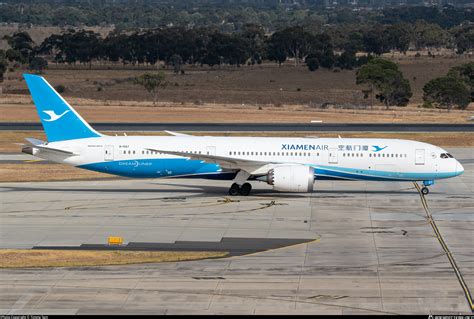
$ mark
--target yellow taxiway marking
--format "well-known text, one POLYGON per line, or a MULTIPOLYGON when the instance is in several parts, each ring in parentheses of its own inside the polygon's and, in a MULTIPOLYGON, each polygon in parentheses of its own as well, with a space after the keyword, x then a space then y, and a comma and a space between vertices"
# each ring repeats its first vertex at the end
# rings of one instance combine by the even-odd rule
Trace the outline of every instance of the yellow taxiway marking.
POLYGON ((427 219, 434 231, 436 236, 442 247, 454 271, 463 290, 472 312, 474 312, 474 305, 472 297, 469 290, 459 269, 449 248, 445 242, 429 210, 427 201, 425 196, 421 191, 421 189, 417 182, 413 182, 420 196, 423 207, 427 216, 427 219))

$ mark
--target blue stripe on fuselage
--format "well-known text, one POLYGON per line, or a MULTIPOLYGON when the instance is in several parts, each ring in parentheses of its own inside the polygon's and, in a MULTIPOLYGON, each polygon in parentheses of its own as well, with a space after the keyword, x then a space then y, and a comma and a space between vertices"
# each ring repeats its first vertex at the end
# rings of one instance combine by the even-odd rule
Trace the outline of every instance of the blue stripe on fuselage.
MULTIPOLYGON (((80 165, 80 168, 106 173, 127 177, 146 178, 171 177, 178 176, 187 177, 191 175, 195 175, 203 178, 224 179, 233 179, 236 174, 223 173, 219 165, 207 163, 199 160, 190 160, 183 158, 175 158, 171 159, 148 159, 126 160, 102 162, 80 165)), ((359 180, 384 181, 399 181, 430 180, 446 178, 456 176, 456 173, 404 173, 384 171, 369 170, 346 168, 334 166, 311 165, 315 167, 315 179, 359 180)))

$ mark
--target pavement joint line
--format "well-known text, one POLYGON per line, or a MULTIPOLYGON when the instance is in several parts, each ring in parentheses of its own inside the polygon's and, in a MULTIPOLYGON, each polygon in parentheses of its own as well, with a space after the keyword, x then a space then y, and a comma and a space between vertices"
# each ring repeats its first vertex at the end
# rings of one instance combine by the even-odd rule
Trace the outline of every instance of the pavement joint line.
POLYGON ((429 209, 426 198, 423 194, 419 185, 417 182, 413 182, 420 196, 423 207, 427 216, 427 219, 434 231, 436 236, 442 247, 455 273, 462 288, 471 310, 474 314, 474 305, 473 300, 468 287, 456 263, 452 254, 444 240, 437 226, 435 221, 432 216, 429 209))

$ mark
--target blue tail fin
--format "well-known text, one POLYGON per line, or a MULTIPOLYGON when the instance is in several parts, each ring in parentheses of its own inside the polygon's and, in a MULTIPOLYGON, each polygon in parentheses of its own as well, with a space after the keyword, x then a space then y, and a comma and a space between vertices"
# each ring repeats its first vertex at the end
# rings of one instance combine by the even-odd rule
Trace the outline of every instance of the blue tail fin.
POLYGON ((98 137, 103 136, 96 131, 68 104, 43 77, 30 74, 23 74, 40 118, 48 141, 51 142, 85 138, 98 137))

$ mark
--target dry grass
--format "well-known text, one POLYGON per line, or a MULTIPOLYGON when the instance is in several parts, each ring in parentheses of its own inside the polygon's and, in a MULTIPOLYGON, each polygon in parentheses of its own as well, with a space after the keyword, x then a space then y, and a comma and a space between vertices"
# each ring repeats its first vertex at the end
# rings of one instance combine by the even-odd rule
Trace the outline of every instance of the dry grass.
POLYGON ((95 172, 70 166, 63 164, 36 164, 27 162, 18 164, 2 164, 0 161, 0 182, 30 182, 53 181, 87 180, 96 179, 104 179, 117 178, 117 176, 95 172))
POLYGON ((43 132, 15 131, 0 131, 0 153, 21 153, 22 146, 17 144, 26 143, 25 138, 30 137, 42 140, 47 140, 43 132))
MULTIPOLYGON (((310 73, 304 65, 299 66, 285 65, 279 68, 276 64, 267 63, 259 66, 250 66, 213 68, 192 66, 185 66, 186 75, 174 75, 171 69, 165 70, 170 85, 161 90, 159 100, 177 104, 184 103, 192 104, 198 101, 208 104, 260 105, 300 105, 329 103, 367 105, 373 102, 363 98, 361 87, 355 84, 355 70, 343 70, 338 72, 322 69, 310 73)), ((62 66, 58 68, 52 64, 45 74, 48 80, 55 86, 61 84, 68 88, 64 94, 67 97, 94 99, 104 102, 112 101, 151 101, 151 96, 142 88, 126 80, 143 74, 148 69, 132 68, 125 69, 120 66, 96 66, 93 70, 79 66, 72 68, 62 66)), ((422 103, 422 88, 429 80, 446 74, 450 67, 474 60, 472 58, 461 56, 441 56, 436 58, 420 57, 390 58, 397 62, 405 76, 411 83, 413 91, 412 103, 417 104, 422 103)), ((21 79, 21 70, 6 75, 4 86, 5 92, 27 94, 26 84, 21 79)))
MULTIPOLYGON (((161 103, 154 108, 151 103, 139 102, 109 102, 107 106, 99 101, 76 99, 72 99, 71 103, 80 114, 89 122, 143 122, 148 123, 152 122, 165 123, 177 122, 186 123, 237 123, 241 122, 262 123, 308 123, 313 120, 320 120, 326 123, 466 123, 472 112, 455 110, 449 113, 444 110, 429 110, 411 107, 388 110, 381 109, 369 110, 330 109, 326 110, 317 109, 302 105, 286 105, 282 107, 263 106, 257 107, 253 105, 239 105, 207 104, 199 107, 188 104, 180 105, 169 103, 161 103)), ((13 94, 0 99, 1 121, 10 122, 40 122, 37 113, 31 102, 18 96, 16 104, 13 94)))
POLYGON ((172 252, 142 251, 96 251, 74 250, 22 250, 4 249, 0 251, 0 268, 21 268, 44 267, 67 267, 90 266, 119 265, 145 263, 172 262, 224 257, 229 254, 226 252, 172 252))

